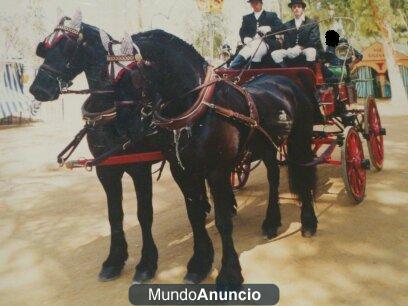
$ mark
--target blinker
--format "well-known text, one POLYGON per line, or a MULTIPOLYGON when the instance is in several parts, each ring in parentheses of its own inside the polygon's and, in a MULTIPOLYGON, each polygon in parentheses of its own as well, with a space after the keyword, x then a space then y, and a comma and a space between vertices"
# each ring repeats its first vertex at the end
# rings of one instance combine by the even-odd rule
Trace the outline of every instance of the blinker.
POLYGON ((36 54, 38 57, 45 58, 47 49, 46 46, 44 42, 40 42, 37 46, 36 50, 36 54))

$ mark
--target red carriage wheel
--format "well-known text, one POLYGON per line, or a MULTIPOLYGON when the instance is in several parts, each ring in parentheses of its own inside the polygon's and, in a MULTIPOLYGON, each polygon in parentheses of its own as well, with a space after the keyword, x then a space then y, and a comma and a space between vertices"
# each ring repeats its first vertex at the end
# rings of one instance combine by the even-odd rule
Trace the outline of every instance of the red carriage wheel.
POLYGON ((251 169, 251 163, 249 162, 243 162, 238 165, 231 174, 231 184, 234 190, 239 190, 243 188, 246 184, 249 178, 249 176, 251 169))
POLYGON ((380 118, 375 100, 373 97, 369 97, 366 102, 365 105, 364 130, 367 141, 367 145, 369 150, 370 159, 372 164, 377 171, 379 171, 382 169, 384 160, 384 150, 383 135, 385 134, 385 130, 382 127, 380 118))
POLYGON ((341 149, 342 174, 347 192, 351 199, 356 204, 360 203, 364 199, 366 186, 366 171, 369 166, 369 161, 364 158, 363 146, 358 132, 354 127, 348 126, 344 132, 344 143, 341 149))

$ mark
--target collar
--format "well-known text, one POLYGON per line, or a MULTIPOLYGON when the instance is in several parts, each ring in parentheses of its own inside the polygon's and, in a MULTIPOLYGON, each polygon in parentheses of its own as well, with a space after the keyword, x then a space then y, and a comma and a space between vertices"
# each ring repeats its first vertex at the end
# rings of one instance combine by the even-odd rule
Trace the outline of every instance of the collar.
POLYGON ((253 12, 254 15, 256 19, 260 19, 259 18, 262 14, 264 11, 264 9, 263 9, 259 12, 253 12))
POLYGON ((295 19, 295 23, 300 22, 304 22, 306 17, 305 18, 305 14, 301 14, 303 15, 299 18, 295 18, 294 21, 295 19))

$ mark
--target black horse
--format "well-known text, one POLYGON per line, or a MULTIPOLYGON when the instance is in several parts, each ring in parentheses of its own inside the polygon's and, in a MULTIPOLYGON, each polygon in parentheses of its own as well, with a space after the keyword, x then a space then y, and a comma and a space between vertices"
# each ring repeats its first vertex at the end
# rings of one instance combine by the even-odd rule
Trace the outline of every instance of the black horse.
MULTIPOLYGON (((205 226, 205 212, 203 206, 198 204, 202 201, 201 187, 207 179, 215 204, 216 226, 221 235, 223 248, 222 267, 217 278, 217 285, 231 287, 240 286, 243 281, 239 260, 233 244, 232 233, 233 228, 232 217, 236 202, 230 182, 230 174, 239 159, 245 146, 251 151, 253 159, 262 159, 266 166, 269 184, 269 202, 265 219, 262 225, 263 232, 269 237, 276 236, 281 220, 278 198, 279 170, 277 158, 277 148, 263 135, 257 132, 248 144, 249 127, 222 117, 209 110, 194 122, 178 130, 158 129, 160 140, 159 145, 170 165, 173 176, 184 194, 189 218, 194 233, 194 253, 188 264, 187 280, 197 283, 204 279, 211 269, 213 258, 213 247, 205 226)), ((251 94, 259 113, 260 123, 276 144, 287 138, 289 178, 291 190, 298 196, 302 204, 301 212, 302 232, 304 236, 314 235, 317 228, 317 220, 313 206, 313 195, 316 179, 316 174, 311 147, 313 124, 313 105, 309 98, 302 94, 303 89, 289 78, 282 76, 259 75, 244 85, 245 89, 251 94)), ((191 107, 196 100, 197 93, 185 95, 204 82, 208 64, 191 45, 172 35, 160 30, 153 30, 132 36, 133 41, 140 51, 143 58, 133 70, 127 73, 132 78, 124 78, 117 85, 117 90, 127 92, 139 101, 134 108, 144 107, 157 109, 157 94, 164 100, 159 105, 166 105, 162 117, 173 118, 183 113, 191 107), (138 94, 129 92, 131 81, 138 94)), ((249 112, 247 101, 241 91, 229 83, 221 81, 216 83, 214 94, 210 102, 248 116, 249 112)), ((147 125, 155 121, 152 115, 148 115, 144 112, 140 112, 129 124, 135 142, 142 137, 147 125)))
MULTIPOLYGON (((68 18, 63 18, 59 25, 60 29, 55 30, 44 42, 40 43, 37 49, 37 54, 45 59, 30 89, 30 91, 38 101, 50 101, 55 100, 59 97, 62 84, 67 84, 79 74, 85 72, 89 87, 94 93, 90 95, 87 105, 87 112, 100 112, 113 107, 115 101, 126 100, 126 97, 114 92, 97 93, 100 91, 114 91, 113 86, 107 72, 107 52, 102 44, 99 29, 81 22, 79 14, 70 21, 65 29, 68 18)), ((151 229, 153 220, 152 197, 152 178, 151 169, 152 163, 121 165, 105 167, 101 166, 96 167, 97 175, 107 195, 109 219, 111 230, 111 242, 109 255, 103 264, 99 276, 100 281, 113 280, 119 276, 128 257, 127 244, 123 228, 122 187, 121 179, 125 172, 131 176, 136 190, 138 208, 137 213, 139 222, 141 226, 143 244, 140 261, 137 265, 133 281, 138 282, 144 281, 153 277, 157 269, 158 252, 154 242, 151 229)), ((123 140, 123 136, 119 133, 114 121, 108 124, 88 126, 87 138, 89 147, 94 157, 98 157, 118 146, 123 140)), ((120 154, 125 154, 157 150, 151 141, 146 140, 141 143, 130 147, 120 154)))
MULTIPOLYGON (((186 141, 186 135, 176 134, 177 145, 173 146, 173 134, 165 131, 159 133, 161 145, 171 163, 171 169, 185 196, 189 218, 193 226, 194 240, 194 254, 188 265, 187 281, 200 282, 210 271, 213 259, 213 248, 205 227, 205 216, 208 209, 205 192, 204 178, 208 178, 216 204, 216 224, 222 236, 224 250, 223 255, 223 266, 217 280, 218 284, 239 285, 242 281, 238 257, 233 247, 231 215, 234 210, 235 201, 228 178, 248 131, 242 126, 223 120, 212 114, 208 114, 190 128, 191 135, 202 135, 202 140, 186 141)), ((311 125, 309 101, 300 95, 300 89, 288 79, 281 77, 260 77, 247 85, 256 100, 261 117, 261 122, 275 137, 285 135, 284 129, 280 131, 277 115, 282 113, 276 110, 286 109, 286 113, 293 119, 293 125, 289 131, 289 159, 294 162, 290 165, 291 187, 299 196, 302 202, 302 234, 315 234, 317 222, 312 205, 312 194, 315 178, 315 167, 305 167, 300 164, 311 160, 312 156, 310 149, 311 125), (265 93, 270 103, 265 103, 265 93), (266 92, 263 88, 271 88, 266 92)), ((165 99, 174 98, 202 83, 207 64, 193 48, 177 38, 161 31, 152 31, 132 37, 139 46, 146 60, 133 74, 126 74, 116 88, 115 94, 108 99, 112 104, 112 99, 125 99, 127 94, 134 98, 154 101, 158 93, 165 99)), ((46 59, 30 91, 40 100, 53 100, 57 98, 62 83, 67 83, 83 70, 87 74, 91 89, 110 88, 106 74, 106 50, 102 48, 97 29, 80 23, 80 31, 73 38, 69 35, 65 35, 54 45, 45 49, 40 44, 39 53, 46 59)), ((251 144, 251 149, 255 156, 263 159, 268 169, 268 178, 270 182, 270 198, 266 218, 263 224, 263 230, 269 236, 274 236, 280 224, 280 216, 278 204, 278 195, 279 171, 276 160, 276 149, 271 147, 263 138, 258 135, 251 144)), ((221 83, 217 85, 216 95, 213 100, 225 105, 234 100, 236 111, 247 113, 243 97, 233 89, 221 83)), ((112 229, 112 241, 123 241, 116 250, 125 250, 123 229, 115 225, 112 229), (120 228, 119 240, 116 232, 120 228)), ((117 262, 123 263, 126 252, 120 251, 115 254, 111 251, 114 265, 108 263, 102 268, 120 267, 117 262)), ((172 108, 167 115, 172 116, 188 107, 195 98, 178 101, 180 107, 172 108)), ((133 120, 132 125, 138 140, 144 131, 146 120, 133 120)), ((144 258, 151 263, 157 261, 157 255, 150 261, 143 251, 146 247, 145 233, 143 233, 144 246, 142 252, 141 264, 144 258)), ((121 223, 123 212, 117 213, 115 205, 109 215, 120 215, 117 225, 121 223)), ((116 131, 113 127, 107 139, 115 139, 116 131)), ((137 270, 136 274, 145 274, 142 268, 137 270)), ((148 276, 154 269, 147 270, 148 276)), ((135 107, 137 114, 140 106, 135 107)), ((148 213, 146 219, 151 220, 148 213)))

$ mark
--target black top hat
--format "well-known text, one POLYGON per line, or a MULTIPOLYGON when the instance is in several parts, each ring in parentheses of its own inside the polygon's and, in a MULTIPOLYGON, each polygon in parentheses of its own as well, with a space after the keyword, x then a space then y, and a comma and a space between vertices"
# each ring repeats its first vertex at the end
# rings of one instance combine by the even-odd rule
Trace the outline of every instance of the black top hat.
POLYGON ((256 2, 262 2, 263 4, 263 1, 261 0, 247 0, 247 3, 256 2))
POLYGON ((306 7, 306 3, 304 1, 300 0, 291 0, 291 2, 287 5, 291 8, 293 5, 297 4, 301 4, 303 7, 304 8, 306 7))

